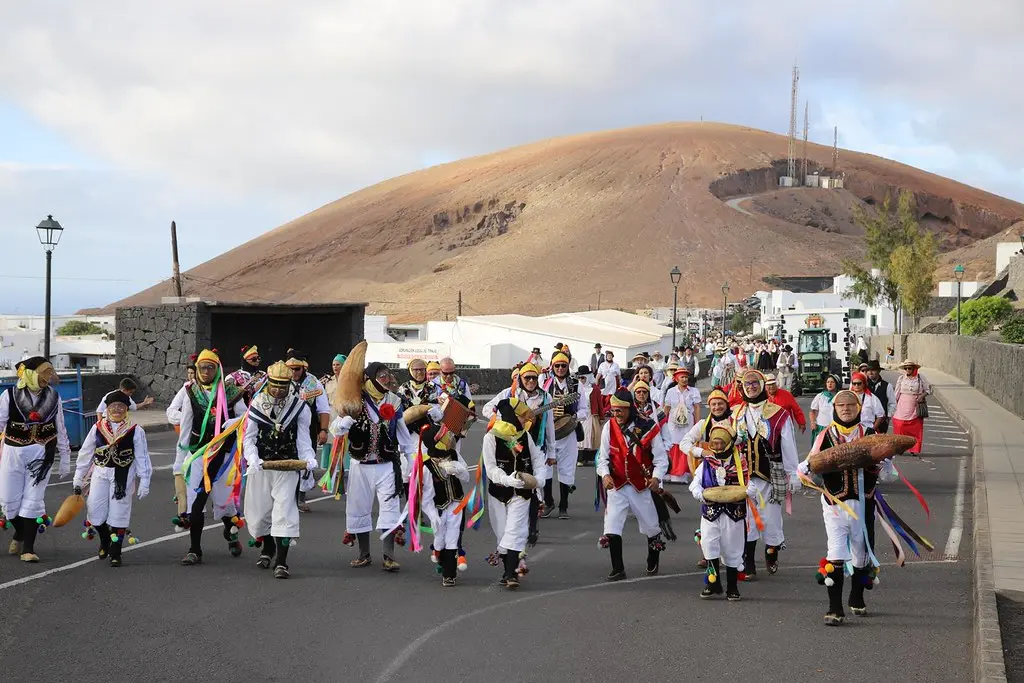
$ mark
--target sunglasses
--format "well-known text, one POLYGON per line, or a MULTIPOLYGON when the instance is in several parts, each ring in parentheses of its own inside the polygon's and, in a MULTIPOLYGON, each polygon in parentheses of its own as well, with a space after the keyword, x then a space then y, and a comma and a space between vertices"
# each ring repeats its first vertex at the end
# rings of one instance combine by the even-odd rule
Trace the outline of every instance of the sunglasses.
POLYGON ((859 381, 853 381, 855 382, 851 382, 851 386, 863 386, 863 382, 859 381))
POLYGON ((565 363, 557 363, 552 366, 554 368, 564 369, 569 367, 569 365, 565 363))

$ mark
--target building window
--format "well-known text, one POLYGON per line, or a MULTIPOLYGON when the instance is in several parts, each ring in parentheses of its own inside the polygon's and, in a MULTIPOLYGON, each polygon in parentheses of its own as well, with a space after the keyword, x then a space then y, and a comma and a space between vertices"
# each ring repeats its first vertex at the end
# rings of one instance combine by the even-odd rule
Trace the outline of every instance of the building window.
POLYGON ((865 310, 861 309, 849 309, 848 316, 851 319, 863 319, 867 316, 865 310))
POLYGON ((877 327, 878 324, 877 319, 877 315, 871 315, 870 320, 870 327, 877 327))

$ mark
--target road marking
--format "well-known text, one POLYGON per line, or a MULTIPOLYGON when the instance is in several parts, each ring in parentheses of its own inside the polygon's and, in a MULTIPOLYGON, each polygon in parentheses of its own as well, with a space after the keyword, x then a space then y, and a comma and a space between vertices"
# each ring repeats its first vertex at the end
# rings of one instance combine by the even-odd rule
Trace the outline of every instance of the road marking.
POLYGON ((582 539, 590 535, 595 532, 590 531, 586 531, 581 533, 574 536, 569 539, 574 541, 582 539))
MULTIPOLYGON (((463 621, 498 610, 503 610, 515 605, 559 595, 612 586, 619 586, 636 583, 705 575, 705 571, 698 571, 652 576, 646 576, 614 582, 604 582, 547 591, 528 595, 509 601, 483 607, 473 611, 461 614, 427 630, 399 652, 375 680, 379 683, 385 683, 395 678, 404 665, 425 645, 434 637, 463 621)), ((953 561, 941 560, 907 562, 907 566, 914 564, 949 564, 953 561)), ((792 566, 784 565, 783 569, 801 570, 818 569, 818 565, 792 566)), ((895 566, 895 563, 882 563, 887 566, 895 566)))
POLYGON ((966 438, 959 438, 943 436, 939 436, 941 437, 936 437, 938 441, 945 441, 962 442, 966 443, 970 440, 966 438))
POLYGON ((958 556, 958 551, 962 537, 963 519, 967 466, 967 458, 961 458, 958 476, 957 489, 955 497, 953 513, 953 521, 944 554, 945 560, 956 560, 958 556))
MULTIPOLYGON (((20 585, 55 574, 71 570, 99 560, 97 556, 57 567, 0 584, 0 591, 20 585)), ((130 552, 171 540, 188 537, 185 532, 177 532, 122 548, 123 553, 130 552)), ((305 501, 308 503, 312 503, 335 498, 332 494, 305 501)), ((216 528, 223 528, 223 524, 219 521, 203 527, 204 531, 216 528)))

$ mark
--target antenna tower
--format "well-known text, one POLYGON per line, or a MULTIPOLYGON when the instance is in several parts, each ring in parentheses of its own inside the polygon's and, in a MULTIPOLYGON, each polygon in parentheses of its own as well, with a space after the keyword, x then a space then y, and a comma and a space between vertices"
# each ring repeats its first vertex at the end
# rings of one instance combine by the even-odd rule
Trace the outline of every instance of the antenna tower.
POLYGON ((802 182, 806 186, 808 164, 807 149, 809 126, 809 105, 807 101, 805 101, 805 105, 803 135, 802 174, 802 182))
POLYGON ((834 126, 834 137, 832 159, 832 165, 831 176, 833 179, 837 178, 838 160, 838 127, 834 126))
POLYGON ((795 179, 796 175, 795 146, 797 126, 797 107, 799 72, 798 66, 794 64, 792 77, 791 100, 791 109, 789 135, 788 160, 788 177, 795 179))

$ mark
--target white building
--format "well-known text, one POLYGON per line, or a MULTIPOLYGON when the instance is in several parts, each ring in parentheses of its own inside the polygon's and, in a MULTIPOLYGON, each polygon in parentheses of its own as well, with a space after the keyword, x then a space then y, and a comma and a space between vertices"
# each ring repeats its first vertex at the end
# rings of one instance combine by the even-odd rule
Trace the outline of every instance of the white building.
POLYGON ((1009 263, 1010 259, 1020 254, 1022 250, 1022 242, 1001 242, 996 244, 996 256, 995 275, 1001 272, 1009 263))
MULTIPOLYGON (((957 297, 957 281, 942 281, 938 283, 938 297, 957 297)), ((974 281, 961 283, 961 297, 966 299, 974 295, 985 283, 974 281)))
POLYGON ((487 368, 507 368, 527 359, 533 348, 539 348, 544 358, 549 359, 556 343, 567 344, 578 364, 588 364, 595 344, 600 342, 604 350, 611 350, 622 367, 626 367, 635 354, 643 351, 668 353, 672 342, 672 329, 645 317, 617 311, 589 311, 587 312, 558 314, 539 318, 514 314, 471 316, 461 316, 453 321, 428 321, 425 327, 425 338, 420 341, 368 342, 367 360, 396 364, 403 367, 413 358, 421 358, 428 361, 450 356, 460 365, 487 368))
MULTIPOLYGON (((895 326, 895 317, 892 310, 882 306, 870 307, 845 294, 853 284, 853 279, 845 275, 834 277, 832 291, 816 293, 799 293, 786 290, 759 291, 755 294, 761 301, 760 321, 754 324, 754 332, 774 336, 783 320, 783 312, 795 317, 805 317, 813 313, 845 311, 852 334, 880 335, 893 333, 895 326)), ((787 324, 787 333, 791 331, 787 324)), ((875 276, 880 275, 876 269, 875 276)))
MULTIPOLYGON (((45 316, 31 315, 5 314, 0 316, 0 370, 12 370, 17 362, 30 356, 43 354, 45 346, 43 331, 45 327, 45 316)), ((115 334, 115 316, 64 315, 51 317, 51 355, 57 369, 69 369, 75 367, 75 363, 69 358, 62 360, 57 357, 58 341, 65 338, 57 336, 56 331, 70 321, 82 321, 96 324, 111 334, 115 334)), ((83 354, 72 354, 77 356, 81 367, 99 368, 99 359, 114 355, 114 340, 101 348, 93 344, 81 349, 89 352, 84 355, 94 359, 86 363, 83 358, 83 354)), ((102 340, 101 334, 85 337, 69 337, 65 339, 102 340)))

